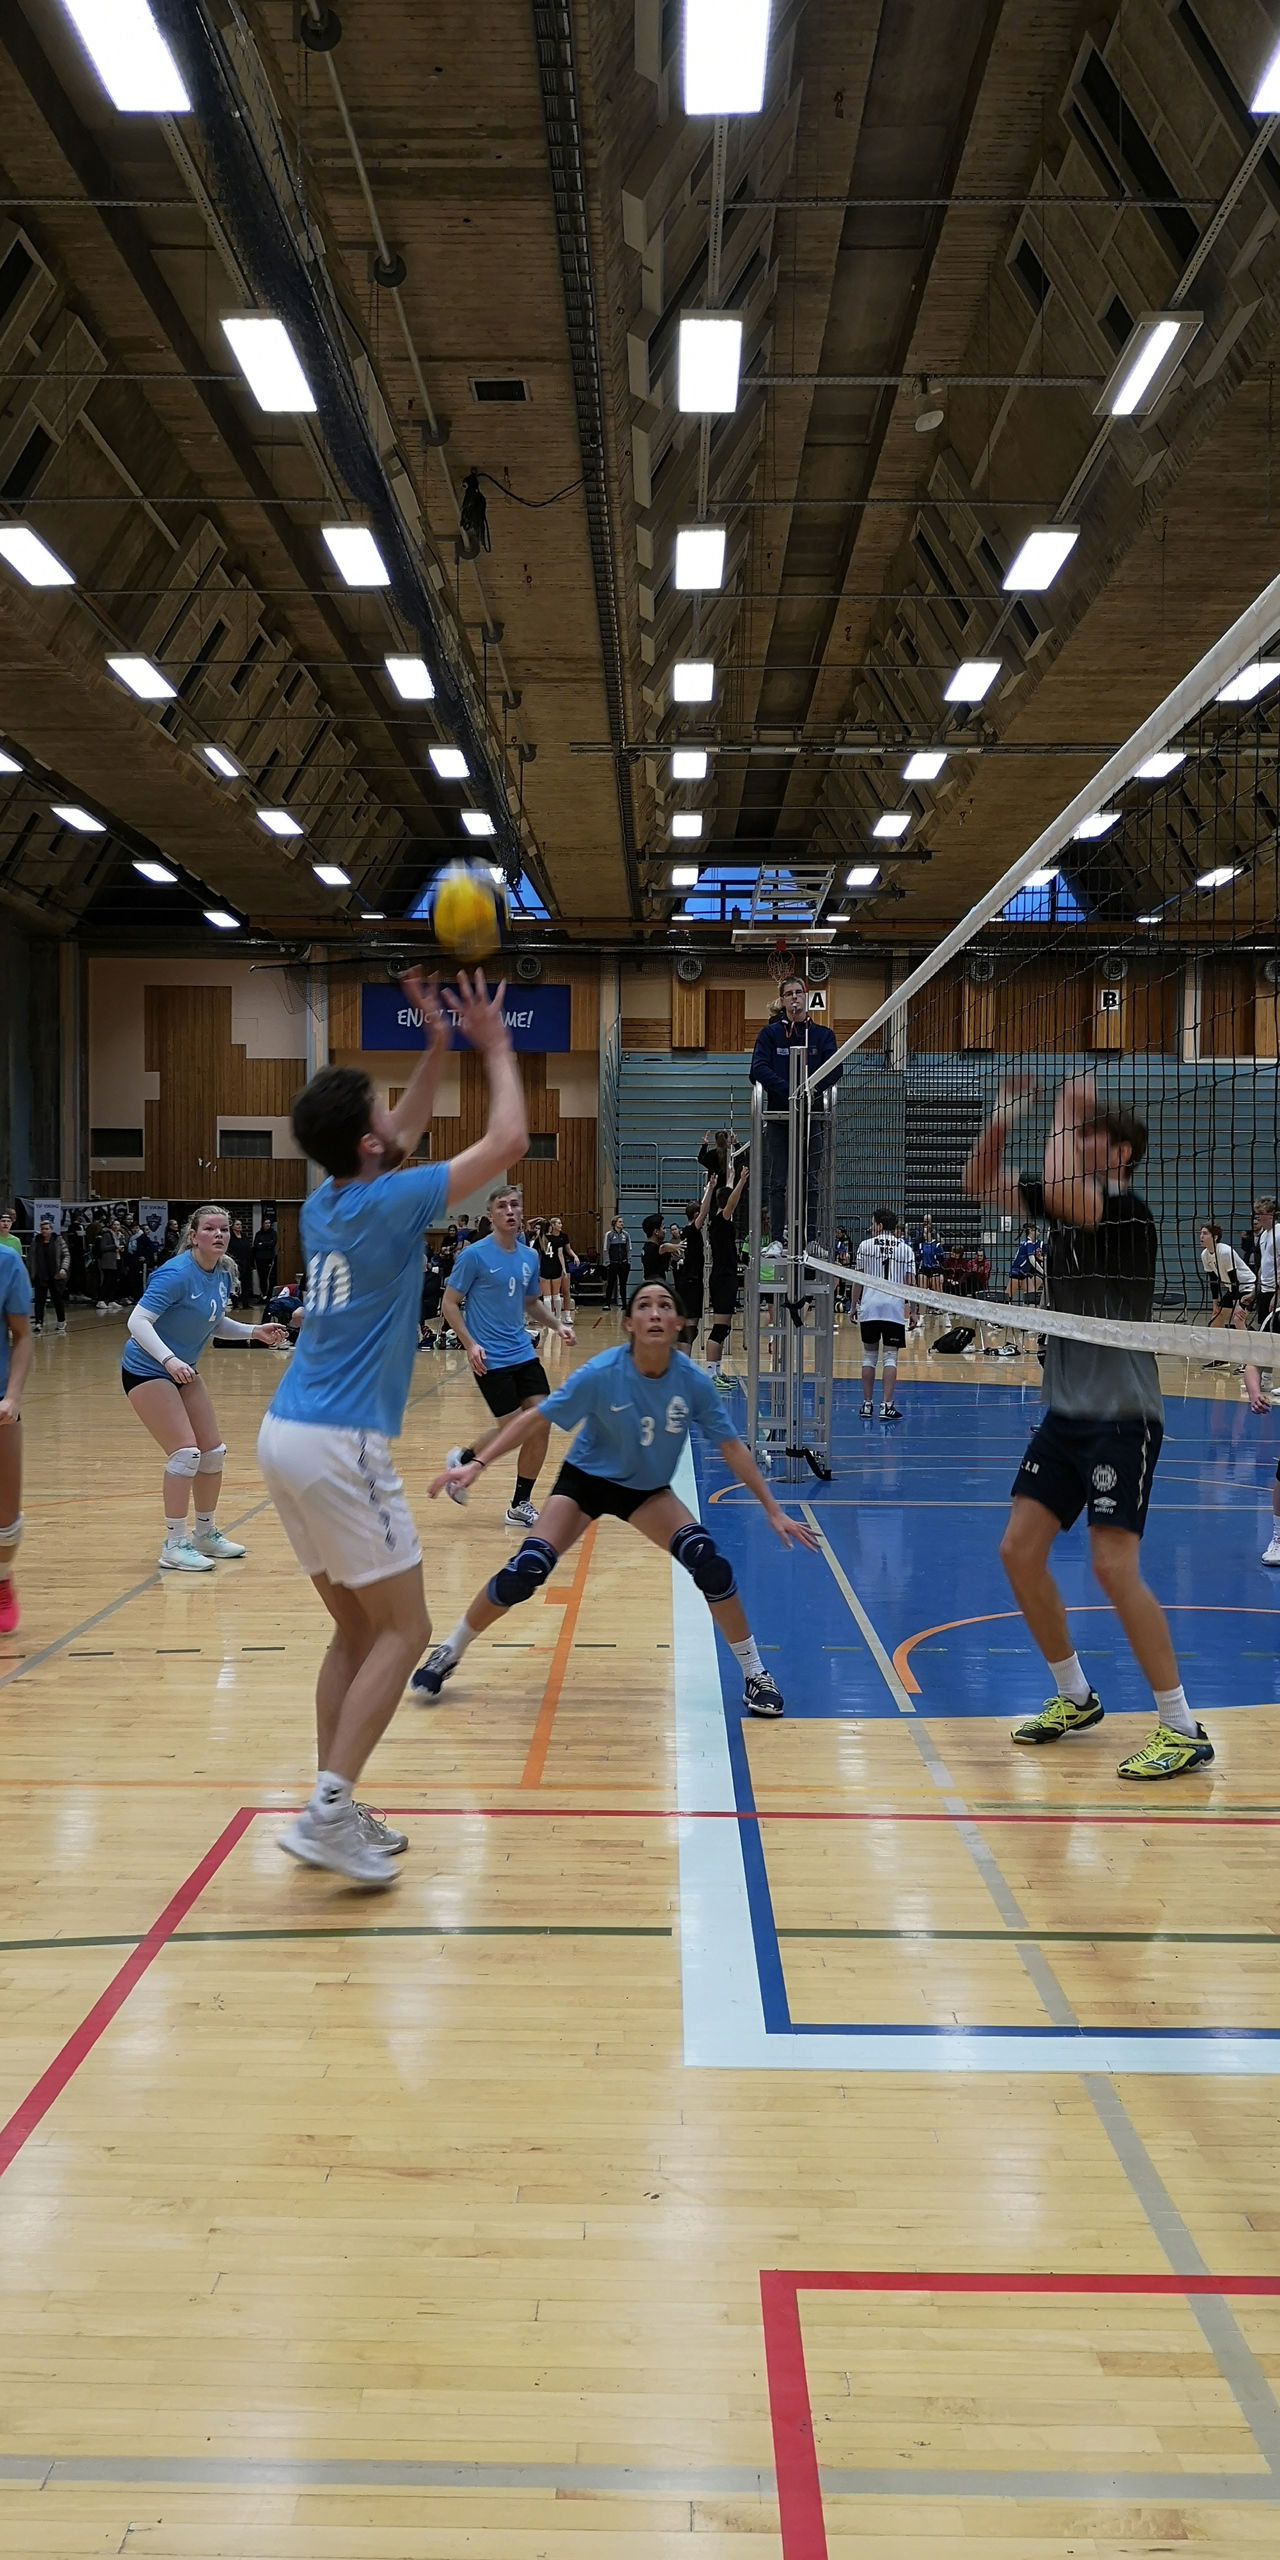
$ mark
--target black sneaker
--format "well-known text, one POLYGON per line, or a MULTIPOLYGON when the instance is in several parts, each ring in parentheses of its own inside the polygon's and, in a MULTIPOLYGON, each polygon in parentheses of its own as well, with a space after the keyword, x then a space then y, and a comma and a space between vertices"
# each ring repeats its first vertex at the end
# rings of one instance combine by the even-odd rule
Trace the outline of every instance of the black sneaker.
POLYGON ((785 1701, 775 1682, 767 1673, 748 1676, 745 1681, 743 1704, 745 1711, 761 1717, 778 1718, 785 1714, 785 1701))
POLYGON ((889 1402, 881 1405, 880 1419, 885 1420, 895 1420, 903 1418, 901 1410, 895 1403, 889 1402))
POLYGON ((861 1418, 870 1419, 874 1417, 874 1406, 872 1402, 864 1400, 861 1404, 860 1410, 861 1418))
POLYGON ((410 1692, 437 1697, 445 1681, 457 1666, 446 1644, 434 1647, 424 1661, 412 1675, 409 1684, 410 1692))

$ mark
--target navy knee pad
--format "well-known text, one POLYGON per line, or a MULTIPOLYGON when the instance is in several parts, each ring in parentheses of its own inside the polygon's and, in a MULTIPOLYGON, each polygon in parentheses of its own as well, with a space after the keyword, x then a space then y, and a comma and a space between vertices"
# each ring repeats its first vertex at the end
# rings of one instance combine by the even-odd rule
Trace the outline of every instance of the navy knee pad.
POLYGON ((486 1586, 488 1599, 497 1606, 508 1608, 529 1600, 551 1575, 559 1559, 556 1550, 545 1540, 533 1537, 525 1540, 519 1550, 486 1586))
POLYGON ((688 1523, 677 1531, 670 1542, 670 1552, 674 1560, 690 1573, 696 1588, 710 1601, 723 1601, 736 1595, 737 1586, 732 1566, 717 1548, 714 1541, 700 1524, 688 1523))

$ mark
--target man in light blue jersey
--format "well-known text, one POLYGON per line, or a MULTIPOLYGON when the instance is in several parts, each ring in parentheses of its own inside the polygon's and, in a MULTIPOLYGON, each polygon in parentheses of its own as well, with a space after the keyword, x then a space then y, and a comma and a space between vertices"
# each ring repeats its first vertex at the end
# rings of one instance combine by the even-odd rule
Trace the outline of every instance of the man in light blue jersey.
POLYGON ((582 1428, 536 1523, 537 1531, 475 1597, 453 1633, 430 1653, 412 1680, 415 1692, 435 1697, 473 1640, 518 1604, 532 1598, 591 1523, 607 1515, 630 1523, 688 1571, 744 1676, 743 1711, 767 1718, 784 1714, 784 1698, 763 1664, 740 1598, 732 1565, 672 1489, 672 1478, 688 1443, 691 1423, 759 1502, 784 1546, 820 1547, 814 1531, 785 1515, 729 1421, 713 1383, 675 1346, 684 1320, 672 1288, 665 1280, 644 1281, 626 1306, 624 1342, 587 1362, 531 1415, 517 1412, 502 1426, 484 1456, 460 1470, 450 1467, 430 1485, 430 1498, 470 1483, 489 1461, 526 1439, 535 1425, 555 1420, 564 1429, 582 1428))
POLYGON ((301 1233, 307 1277, 305 1326, 260 1431, 258 1451, 262 1471, 298 1560, 311 1577, 334 1626, 316 1690, 318 1777, 310 1802, 281 1839, 290 1855, 379 1888, 395 1881, 394 1856, 408 1843, 354 1801, 354 1787, 387 1725, 430 1630, 422 1586, 421 1549, 389 1446, 401 1431, 416 1351, 424 1233, 451 1205, 526 1153, 524 1096, 502 1013, 504 987, 489 999, 482 972, 445 993, 457 1028, 486 1061, 490 1112, 485 1136, 450 1162, 398 1170, 426 1130, 448 1045, 448 1028, 434 987, 413 972, 402 982, 427 1031, 427 1048, 395 1110, 381 1110, 362 1070, 333 1067, 320 1070, 293 1105, 292 1125, 298 1142, 328 1177, 302 1206, 301 1233))
MULTIPOLYGON (((486 1205, 492 1233, 460 1252, 444 1295, 443 1314, 465 1351, 482 1397, 498 1424, 516 1411, 529 1411, 552 1392, 541 1360, 530 1356, 528 1326, 555 1334, 571 1346, 576 1338, 572 1327, 540 1296, 540 1256, 522 1239, 523 1200, 519 1187, 505 1186, 491 1193, 486 1205)), ((505 1515, 507 1525, 532 1528, 537 1516, 530 1497, 548 1447, 549 1427, 544 1421, 531 1429, 523 1441, 513 1495, 505 1515)), ((495 1435, 490 1433, 450 1452, 446 1465, 464 1467, 487 1448, 495 1435)), ((466 1491, 454 1491, 453 1500, 465 1505, 466 1491)))

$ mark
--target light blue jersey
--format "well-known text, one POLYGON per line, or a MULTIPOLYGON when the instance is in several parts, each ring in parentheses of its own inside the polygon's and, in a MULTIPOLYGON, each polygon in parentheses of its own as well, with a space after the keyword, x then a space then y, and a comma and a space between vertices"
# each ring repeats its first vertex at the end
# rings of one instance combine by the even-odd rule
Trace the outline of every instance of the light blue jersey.
MULTIPOLYGON (((174 1357, 193 1367, 226 1314, 232 1284, 231 1275, 220 1263, 210 1272, 202 1270, 189 1250, 176 1255, 154 1273, 138 1305, 174 1357)), ((140 1380, 164 1377, 164 1368, 130 1336, 121 1361, 126 1373, 140 1380)))
POLYGON ((31 1318, 33 1297, 31 1284, 21 1252, 0 1254, 0 1397, 6 1393, 10 1368, 11 1340, 7 1319, 9 1314, 31 1318))
POLYGON ((539 1298, 540 1274, 539 1258, 530 1246, 518 1240, 511 1251, 505 1251, 493 1235, 467 1246, 455 1262, 448 1285, 463 1303, 466 1328, 485 1352, 488 1373, 529 1362, 534 1355, 524 1321, 524 1302, 539 1298))
POLYGON ((583 1424, 570 1454, 572 1463, 584 1472, 638 1491, 654 1492, 670 1484, 693 1424, 716 1448, 738 1436, 715 1387, 685 1355, 674 1350, 662 1376, 646 1377, 638 1370, 629 1345, 624 1343, 591 1359, 540 1405, 542 1413, 564 1431, 583 1424))
POLYGON ((302 1205, 301 1236, 306 1269, 305 1323, 270 1410, 282 1419, 399 1436, 412 1378, 422 1286, 424 1233, 446 1209, 449 1165, 434 1164, 339 1184, 328 1178, 302 1205))

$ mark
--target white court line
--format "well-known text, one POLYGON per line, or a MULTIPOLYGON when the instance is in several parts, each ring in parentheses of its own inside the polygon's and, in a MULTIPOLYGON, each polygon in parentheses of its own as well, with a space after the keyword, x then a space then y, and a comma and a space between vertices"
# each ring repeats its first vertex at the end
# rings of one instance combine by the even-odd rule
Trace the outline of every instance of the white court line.
POLYGON ((807 1522, 819 1537, 824 1558, 900 1712, 907 1714, 915 1714, 914 1703, 860 1600, 829 1543, 812 1506, 802 1502, 800 1508, 807 1522))
MULTIPOLYGON (((1023 2038, 1013 2034, 970 2037, 962 2032, 887 2036, 870 2027, 843 2034, 766 2032, 738 1821, 694 1819, 678 1822, 679 1922, 685 2064, 689 2067, 833 2072, 846 2079, 860 2071, 1034 2074, 1089 2072, 1227 2078, 1280 2076, 1280 2038, 1255 2043, 1228 2035, 1202 2039, 1141 2038, 1110 2030, 1023 2038)), ((708 1612, 685 1571, 672 1563, 673 1659, 676 1708, 677 1807, 684 1814, 726 1813, 735 1807, 715 1637, 708 1612)), ((695 1517, 700 1516, 691 1456, 686 1448, 673 1487, 695 1517)), ((849 1826, 849 1860, 857 1860, 857 1826, 849 1826)))

